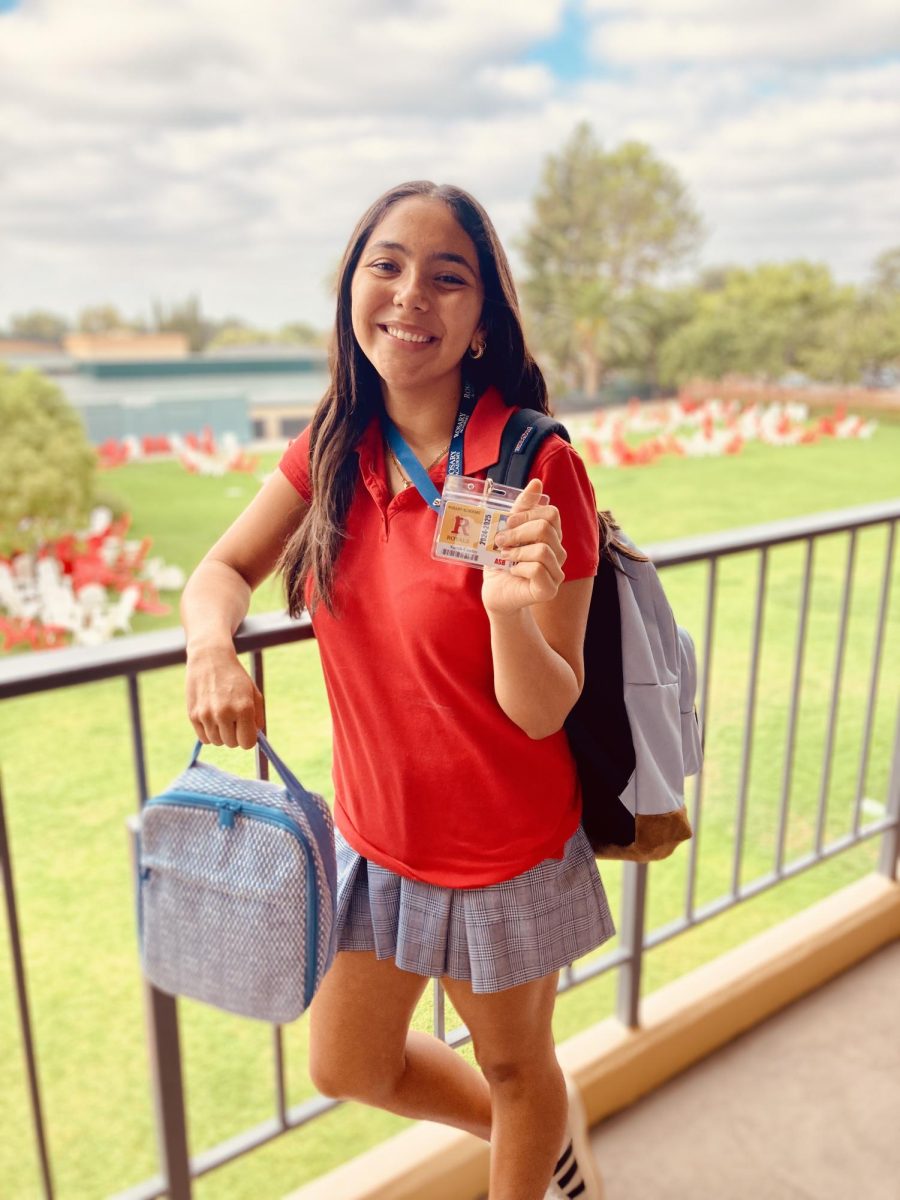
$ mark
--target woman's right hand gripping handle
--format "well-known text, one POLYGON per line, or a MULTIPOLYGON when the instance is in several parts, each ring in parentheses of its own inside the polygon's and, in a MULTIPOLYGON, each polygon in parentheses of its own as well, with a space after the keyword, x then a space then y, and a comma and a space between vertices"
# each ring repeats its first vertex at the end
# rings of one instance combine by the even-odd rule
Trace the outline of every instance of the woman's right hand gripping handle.
POLYGON ((186 697, 188 716, 199 739, 205 743, 250 749, 257 744, 257 730, 265 730, 265 715, 264 698, 239 660, 232 646, 218 645, 196 649, 188 658, 186 674, 186 697))
POLYGON ((280 471, 275 470, 246 508, 207 553, 189 579, 181 598, 181 614, 187 646, 186 699, 188 716, 198 737, 205 743, 250 749, 256 745, 258 729, 265 730, 264 698, 240 662, 234 648, 232 637, 248 611, 252 591, 273 571, 284 544, 307 514, 307 505, 280 471))

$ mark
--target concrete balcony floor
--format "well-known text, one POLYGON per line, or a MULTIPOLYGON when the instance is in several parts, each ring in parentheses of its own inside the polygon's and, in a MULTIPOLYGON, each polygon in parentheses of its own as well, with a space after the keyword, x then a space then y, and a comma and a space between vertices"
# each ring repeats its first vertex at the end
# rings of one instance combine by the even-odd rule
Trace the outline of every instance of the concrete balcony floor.
POLYGON ((592 1127, 592 1142, 606 1182, 607 1200, 900 1200, 900 942, 894 942, 800 999, 642 1099, 592 1127))

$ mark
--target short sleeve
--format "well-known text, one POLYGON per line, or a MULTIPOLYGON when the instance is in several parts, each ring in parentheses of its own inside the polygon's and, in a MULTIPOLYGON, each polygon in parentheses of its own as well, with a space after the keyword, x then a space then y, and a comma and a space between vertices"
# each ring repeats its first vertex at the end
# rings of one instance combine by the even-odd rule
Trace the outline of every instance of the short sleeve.
POLYGON ((294 439, 289 443, 278 464, 279 468, 307 504, 311 502, 311 491, 309 479, 309 443, 311 426, 307 425, 305 429, 294 439))
POLYGON ((599 563, 599 531, 595 493, 582 458, 572 446, 554 433, 543 442, 531 466, 529 478, 541 478, 544 493, 548 495, 551 503, 559 509, 563 544, 567 554, 563 569, 566 580, 595 576, 599 563))

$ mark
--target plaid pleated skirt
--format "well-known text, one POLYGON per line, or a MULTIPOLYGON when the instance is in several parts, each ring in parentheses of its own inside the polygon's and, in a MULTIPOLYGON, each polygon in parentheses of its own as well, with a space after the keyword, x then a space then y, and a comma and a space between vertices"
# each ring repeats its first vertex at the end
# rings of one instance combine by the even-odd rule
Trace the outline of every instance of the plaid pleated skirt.
POLYGON ((475 993, 499 991, 541 977, 571 963, 615 935, 616 930, 593 852, 581 824, 565 844, 562 859, 548 858, 523 873, 501 883, 469 889, 446 887, 406 878, 359 855, 335 828, 338 875, 337 922, 339 950, 374 950, 378 959, 393 957, 398 967, 421 975, 469 980, 475 993))

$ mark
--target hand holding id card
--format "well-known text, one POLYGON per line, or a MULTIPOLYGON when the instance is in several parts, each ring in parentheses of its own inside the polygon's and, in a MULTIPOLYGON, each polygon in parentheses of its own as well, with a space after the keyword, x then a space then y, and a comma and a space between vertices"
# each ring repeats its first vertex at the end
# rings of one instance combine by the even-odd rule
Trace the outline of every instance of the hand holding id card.
MULTIPOLYGON (((496 536, 504 529, 514 504, 524 489, 459 475, 448 475, 445 481, 432 550, 432 557, 479 568, 491 567, 508 569, 513 565, 511 560, 504 558, 495 543, 496 536)), ((537 502, 540 506, 549 504, 549 496, 542 494, 537 502)))

